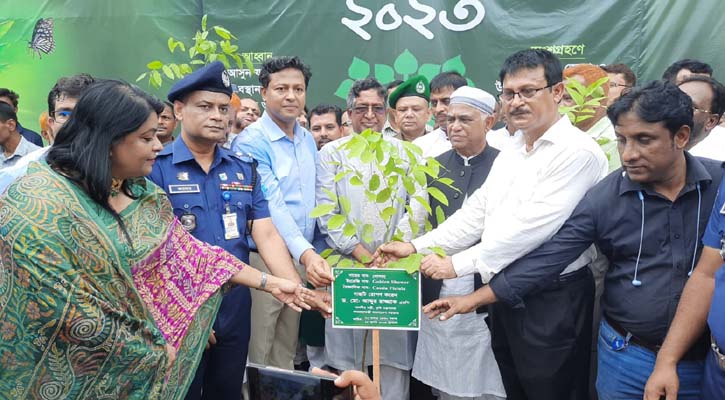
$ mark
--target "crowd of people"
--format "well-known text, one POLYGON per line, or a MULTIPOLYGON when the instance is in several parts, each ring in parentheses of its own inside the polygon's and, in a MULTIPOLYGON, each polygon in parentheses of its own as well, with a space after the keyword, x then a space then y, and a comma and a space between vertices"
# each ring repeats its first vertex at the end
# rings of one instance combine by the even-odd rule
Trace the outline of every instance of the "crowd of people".
POLYGON ((299 57, 272 57, 257 71, 264 103, 237 96, 221 61, 205 65, 174 84, 163 102, 125 82, 82 74, 60 78, 48 94, 47 117, 40 116, 40 135, 20 125, 17 115, 21 88, 0 88, 0 370, 0 393, 11 398, 91 398, 240 399, 247 361, 286 369, 319 368, 341 375, 336 385, 355 385, 360 399, 605 399, 725 399, 725 271, 720 268, 725 257, 725 127, 719 125, 725 108, 725 90, 707 63, 686 58, 665 69, 661 81, 639 82, 626 64, 567 66, 545 49, 528 49, 513 53, 502 63, 497 94, 473 87, 456 71, 383 83, 371 78, 354 81, 344 106, 305 103, 313 73, 299 57), (322 255, 330 249, 335 256, 376 268, 420 252, 423 318, 419 331, 383 330, 380 334, 380 394, 365 375, 372 363, 371 340, 364 330, 333 328, 330 320, 332 267, 322 255), (415 195, 434 187, 447 198, 429 196, 429 209, 442 211, 445 221, 429 210, 398 180, 390 180, 345 150, 348 142, 367 130, 377 132, 389 151, 404 155, 408 141, 442 165, 439 179, 428 179, 415 195), (386 221, 358 181, 386 181, 395 195, 386 221), (601 85, 597 95, 582 99, 572 84, 601 85), (313 208, 330 203, 333 211, 314 219, 313 208), (402 232, 402 240, 390 240, 390 223, 402 232), (348 221, 359 228, 352 233, 332 219, 348 221))

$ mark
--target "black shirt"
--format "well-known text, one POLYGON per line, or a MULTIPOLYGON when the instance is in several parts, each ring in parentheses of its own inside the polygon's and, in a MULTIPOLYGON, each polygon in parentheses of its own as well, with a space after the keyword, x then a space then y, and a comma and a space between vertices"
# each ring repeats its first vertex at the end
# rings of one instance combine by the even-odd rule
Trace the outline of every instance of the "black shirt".
POLYGON ((723 175, 721 163, 713 160, 694 157, 685 152, 687 169, 685 186, 673 202, 646 187, 631 181, 621 169, 616 170, 591 189, 577 206, 571 216, 551 240, 512 264, 490 282, 491 287, 498 299, 515 307, 524 307, 525 297, 545 288, 572 262, 594 242, 611 263, 605 278, 604 291, 601 301, 604 314, 638 337, 652 343, 662 343, 673 317, 694 260, 695 264, 702 250, 701 240, 723 175), (641 232, 643 232, 641 253, 637 270, 637 278, 641 283, 640 287, 632 284, 638 256, 641 232), (644 203, 644 227, 642 231, 642 207, 644 203))

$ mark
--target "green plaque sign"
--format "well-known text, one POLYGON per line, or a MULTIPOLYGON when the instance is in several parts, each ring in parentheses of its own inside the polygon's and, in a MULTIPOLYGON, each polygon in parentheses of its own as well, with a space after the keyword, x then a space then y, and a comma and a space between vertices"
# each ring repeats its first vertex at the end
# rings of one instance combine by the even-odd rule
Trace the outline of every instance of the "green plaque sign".
POLYGON ((333 304, 333 313, 332 322, 334 328, 348 328, 398 330, 419 330, 421 309, 420 302, 420 280, 418 271, 411 275, 404 270, 398 269, 334 268, 333 272, 335 279, 332 290, 333 304))

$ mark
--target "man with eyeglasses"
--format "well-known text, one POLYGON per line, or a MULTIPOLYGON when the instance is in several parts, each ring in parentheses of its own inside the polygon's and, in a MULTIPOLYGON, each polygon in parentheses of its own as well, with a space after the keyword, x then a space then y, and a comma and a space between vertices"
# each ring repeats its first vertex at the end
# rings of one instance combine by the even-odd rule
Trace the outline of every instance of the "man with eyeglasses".
MULTIPOLYGON (((426 253, 437 245, 452 256, 441 257, 432 253, 424 257, 420 269, 423 274, 434 279, 449 279, 479 272, 485 284, 516 260, 550 239, 562 225, 587 191, 607 174, 607 160, 599 146, 557 111, 564 91, 560 61, 550 52, 540 49, 527 49, 515 53, 506 59, 499 74, 504 89, 500 95, 509 122, 524 132, 517 145, 504 149, 494 163, 487 179, 462 207, 436 229, 408 243, 392 242, 379 247, 377 262, 384 262, 418 252, 426 253)), ((592 274, 587 267, 594 255, 588 249, 554 279, 552 292, 535 298, 526 310, 495 306, 492 310, 492 344, 509 399, 587 399, 594 291, 592 274)), ((440 299, 423 308, 428 313, 447 309, 446 299, 440 299)))
POLYGON ((48 118, 49 146, 34 151, 26 155, 15 166, 0 171, 0 194, 16 179, 25 174, 29 163, 33 161, 37 161, 45 158, 45 155, 52 144, 56 134, 69 118, 81 94, 96 80, 88 74, 79 74, 73 76, 65 77, 61 77, 52 88, 48 95, 48 118))
POLYGON ((636 85, 636 76, 632 70, 627 65, 620 63, 606 65, 601 67, 607 74, 609 78, 608 104, 611 105, 621 96, 623 92, 628 90, 636 85))
POLYGON ((725 160, 725 128, 717 126, 725 109, 725 88, 716 80, 708 76, 690 75, 682 80, 678 87, 692 98, 693 108, 693 116, 694 126, 686 148, 691 154, 721 161, 725 160))
MULTIPOLYGON (((377 246, 383 243, 387 227, 381 218, 376 204, 367 200, 361 186, 351 184, 351 174, 336 180, 337 175, 349 166, 361 172, 363 181, 368 182, 376 174, 359 160, 348 156, 342 147, 358 134, 368 129, 380 132, 385 121, 385 89, 374 77, 354 82, 348 95, 347 103, 354 131, 353 135, 327 144, 320 150, 317 168, 316 204, 335 204, 335 210, 317 220, 322 235, 326 235, 326 244, 342 257, 355 260, 368 265, 377 246), (358 221, 360 227, 352 237, 344 234, 342 226, 331 230, 327 222, 335 215, 345 215, 348 221, 358 221), (348 214, 344 213, 337 199, 331 198, 330 193, 349 199, 353 203, 348 214), (362 224, 370 224, 373 228, 372 241, 367 242, 362 234, 362 224)), ((381 382, 382 400, 397 400, 409 398, 410 371, 412 367, 415 343, 411 332, 385 330, 380 332, 381 382)), ((338 370, 359 369, 363 358, 363 348, 367 348, 367 354, 372 354, 371 338, 364 342, 365 330, 332 328, 331 320, 325 322, 325 344, 326 364, 338 370)), ((396 226, 405 209, 405 202, 393 201, 394 212, 390 222, 390 226, 396 226)), ((403 144, 400 140, 383 135, 383 139, 391 145, 392 151, 397 151, 404 158, 403 144)), ((408 198, 403 184, 391 187, 393 198, 408 198)), ((372 357, 368 356, 366 360, 367 366, 372 365, 372 357)))

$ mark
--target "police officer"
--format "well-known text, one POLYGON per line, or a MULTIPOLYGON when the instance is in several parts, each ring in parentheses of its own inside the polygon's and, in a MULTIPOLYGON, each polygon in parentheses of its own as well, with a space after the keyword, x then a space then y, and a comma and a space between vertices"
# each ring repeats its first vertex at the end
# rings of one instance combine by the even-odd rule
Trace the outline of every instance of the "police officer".
MULTIPOLYGON (((180 136, 158 154, 150 179, 166 191, 176 214, 185 229, 201 240, 223 248, 249 264, 249 251, 247 235, 251 234, 258 247, 258 251, 274 275, 300 283, 301 279, 294 268, 284 242, 272 223, 266 202, 260 188, 252 159, 225 149, 218 145, 224 137, 229 117, 229 107, 232 91, 227 72, 221 62, 214 62, 192 73, 175 84, 168 94, 168 100, 174 104, 174 113, 181 126, 180 136)), ((240 399, 250 331, 250 294, 247 287, 235 287, 225 294, 209 340, 209 347, 204 354, 186 399, 240 399)))
POLYGON ((710 329, 711 346, 706 358, 700 397, 705 400, 725 399, 725 270, 722 266, 725 259, 725 177, 720 185, 717 198, 711 213, 708 225, 702 239, 704 246, 698 263, 686 285, 674 319, 669 330, 665 341, 657 356, 655 368, 647 383, 645 391, 645 400, 658 400, 665 395, 668 400, 676 398, 679 387, 678 375, 681 371, 677 364, 702 334, 707 324, 710 329))

